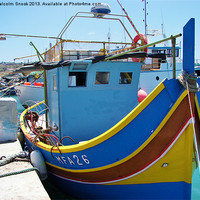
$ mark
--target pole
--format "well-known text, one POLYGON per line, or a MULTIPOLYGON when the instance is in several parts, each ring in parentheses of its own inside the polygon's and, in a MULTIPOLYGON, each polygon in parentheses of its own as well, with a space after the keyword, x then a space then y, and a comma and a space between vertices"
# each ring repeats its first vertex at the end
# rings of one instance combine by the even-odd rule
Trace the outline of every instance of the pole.
MULTIPOLYGON (((43 72, 44 84, 44 91, 45 103, 46 111, 45 109, 46 122, 46 126, 48 126, 48 119, 47 110, 48 106, 47 91, 47 82, 46 71, 44 68, 43 72)), ((32 42, 30 42, 30 45, 33 46, 37 53, 37 54, 40 61, 40 57, 44 63, 45 62, 44 58, 43 58, 38 50, 32 42)))
POLYGON ((173 37, 172 40, 172 50, 173 64, 173 77, 175 80, 176 76, 176 64, 175 51, 176 38, 173 37))
POLYGON ((40 58, 42 59, 42 62, 44 62, 44 58, 43 58, 38 50, 32 42, 28 43, 32 46, 33 46, 34 50, 35 49, 38 56, 39 61, 41 61, 40 58))
POLYGON ((8 36, 23 37, 27 37, 36 38, 51 39, 61 39, 57 37, 53 37, 49 36, 51 37, 45 36, 40 36, 30 35, 16 34, 10 34, 0 33, 0 36, 5 35, 3 36, 8 36))
POLYGON ((132 21, 129 17, 128 14, 125 9, 121 4, 119 1, 120 0, 117 0, 118 3, 124 12, 128 20, 136 32, 139 36, 142 42, 142 44, 144 44, 144 40, 141 36, 139 32, 136 28, 132 21))
POLYGON ((168 40, 170 40, 174 38, 176 38, 182 36, 182 34, 177 34, 179 35, 172 36, 168 38, 166 38, 162 40, 148 44, 143 46, 139 47, 136 48, 122 53, 115 55, 112 56, 105 59, 106 60, 108 60, 116 58, 116 60, 118 56, 121 56, 131 52, 134 52, 145 48, 151 46, 164 42, 168 40))
POLYGON ((146 8, 146 0, 144 0, 144 4, 145 4, 144 8, 145 14, 145 22, 144 20, 145 24, 145 36, 147 36, 147 28, 146 15, 147 17, 146 8))

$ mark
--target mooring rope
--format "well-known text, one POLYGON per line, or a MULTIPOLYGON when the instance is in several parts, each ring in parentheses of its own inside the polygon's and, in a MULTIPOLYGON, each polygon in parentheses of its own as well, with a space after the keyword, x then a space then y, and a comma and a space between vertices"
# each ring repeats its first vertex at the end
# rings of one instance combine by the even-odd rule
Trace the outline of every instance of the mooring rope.
POLYGON ((192 121, 193 129, 193 133, 194 142, 196 153, 197 162, 199 170, 200 170, 200 162, 198 146, 197 140, 195 127, 194 114, 192 110, 192 107, 190 95, 189 93, 191 92, 195 93, 199 92, 199 86, 197 82, 197 77, 196 73, 194 73, 188 74, 187 72, 183 71, 177 78, 179 81, 184 87, 187 91, 188 99, 189 103, 189 107, 192 121))
POLYGON ((0 178, 4 178, 3 177, 15 175, 25 173, 32 171, 37 171, 35 172, 39 173, 39 169, 34 167, 32 168, 28 168, 23 170, 12 172, 7 173, 3 174, 0 174, 0 178))
POLYGON ((7 164, 11 162, 16 158, 19 157, 20 158, 24 158, 28 156, 26 152, 25 151, 21 151, 23 152, 20 152, 16 154, 11 155, 7 157, 3 156, 4 158, 0 160, 0 166, 6 165, 7 164))
MULTIPOLYGON (((20 152, 12 155, 11 155, 7 157, 3 156, 1 156, 0 162, 0 166, 3 166, 11 162, 15 161, 16 158, 27 158, 28 156, 27 152, 23 151, 20 152)), ((37 171, 38 175, 39 173, 39 169, 35 167, 31 167, 33 168, 29 168, 18 171, 11 172, 3 174, 0 174, 0 178, 7 177, 5 176, 10 176, 24 173, 32 171, 37 171)))
MULTIPOLYGON (((193 129, 194 133, 193 136, 195 145, 196 153, 197 161, 198 165, 198 169, 200 166, 200 162, 199 153, 197 141, 196 134, 195 126, 194 115, 192 110, 192 106, 190 97, 189 92, 189 86, 187 81, 186 83, 187 89, 187 93, 188 97, 190 110, 192 121, 193 129)), ((199 170, 200 172, 200 169, 199 170)))
POLYGON ((180 73, 179 76, 177 78, 179 81, 184 87, 186 89, 191 92, 195 93, 199 92, 199 86, 197 82, 197 77, 196 73, 188 74, 187 72, 183 71, 181 75, 180 73))

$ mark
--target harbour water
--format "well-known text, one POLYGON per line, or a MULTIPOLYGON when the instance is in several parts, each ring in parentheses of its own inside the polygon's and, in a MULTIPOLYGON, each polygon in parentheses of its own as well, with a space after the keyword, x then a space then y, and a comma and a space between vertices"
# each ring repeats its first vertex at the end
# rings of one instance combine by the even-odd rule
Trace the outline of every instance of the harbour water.
MULTIPOLYGON (((52 182, 47 179, 47 180, 43 182, 44 186, 47 191, 49 195, 52 200, 58 200, 62 199, 69 200, 75 200, 75 198, 71 197, 68 195, 59 190, 52 182)), ((198 169, 197 168, 194 172, 192 182, 192 200, 200 200, 200 170, 198 169)), ((24 109, 20 103, 17 97, 15 96, 10 96, 17 100, 18 116, 18 118, 24 109)))
POLYGON ((192 200, 199 200, 200 198, 200 170, 198 169, 197 168, 194 172, 192 182, 192 200))

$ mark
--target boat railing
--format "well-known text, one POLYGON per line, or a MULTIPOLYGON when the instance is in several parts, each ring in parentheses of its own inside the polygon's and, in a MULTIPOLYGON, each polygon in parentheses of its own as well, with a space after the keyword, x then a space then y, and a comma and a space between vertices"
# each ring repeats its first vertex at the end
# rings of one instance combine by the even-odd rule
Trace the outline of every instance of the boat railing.
POLYGON ((176 35, 171 35, 171 37, 166 38, 149 44, 138 47, 135 48, 121 53, 120 54, 116 54, 112 56, 105 58, 106 61, 116 59, 119 57, 120 57, 129 53, 136 52, 155 45, 166 41, 171 40, 172 44, 172 50, 173 66, 173 78, 176 78, 176 57, 175 52, 176 48, 175 50, 176 38, 177 38, 181 36, 182 36, 182 34, 178 34, 176 35))
MULTIPOLYGON (((107 60, 112 59, 116 57, 117 60, 118 55, 121 55, 126 54, 130 52, 135 52, 142 51, 146 48, 150 47, 168 40, 172 40, 172 38, 176 38, 182 35, 180 34, 177 35, 155 42, 141 46, 137 45, 137 47, 133 48, 131 43, 116 42, 98 41, 91 41, 71 40, 64 40, 64 39, 59 41, 47 51, 41 54, 44 58, 45 62, 56 62, 60 61, 64 59, 69 60, 74 60, 83 59, 87 57, 90 57, 100 55, 110 55, 108 54, 114 55, 105 59, 107 60), (93 46, 97 44, 99 48, 95 50, 95 49, 91 50, 81 49, 68 49, 64 46, 68 47, 69 43, 84 44, 92 44, 93 46), (111 50, 106 49, 106 45, 112 45, 110 44, 121 46, 120 45, 125 46, 122 48, 118 48, 111 50)), ((15 59, 27 59, 35 57, 37 57, 37 55, 32 55, 24 57, 18 58, 15 59)), ((173 51, 173 42, 172 44, 172 59, 174 53, 174 59, 175 57, 175 45, 173 51)), ((156 62, 156 58, 155 60, 151 62, 156 62)), ((146 66, 148 69, 147 65, 146 66)))
MULTIPOLYGON (((76 18, 85 18, 96 19, 97 17, 96 18, 93 12, 77 12, 76 14, 69 19, 57 37, 62 39, 63 35, 67 30, 74 20, 76 18), (84 14, 85 15, 80 15, 80 14, 84 14)), ((131 35, 122 21, 118 18, 115 17, 126 17, 124 18, 128 17, 126 15, 112 14, 106 14, 104 15, 109 17, 101 17, 97 19, 106 20, 111 20, 118 21, 122 26, 129 37, 130 37, 131 41, 133 40, 132 36, 131 35)))
MULTIPOLYGON (((48 50, 41 54, 44 58, 45 62, 55 62, 63 60, 67 56, 71 57, 69 59, 69 60, 73 60, 73 58, 78 59, 82 59, 85 58, 85 53, 87 52, 89 56, 107 55, 112 54, 121 53, 126 51, 132 48, 131 45, 131 43, 125 42, 117 42, 97 41, 92 41, 72 40, 65 40, 63 39, 58 42, 48 50), (72 49, 74 48, 69 49, 65 48, 69 43, 84 44, 91 44, 98 45, 98 48, 96 49, 90 50, 78 48, 76 49, 72 49), (116 48, 113 50, 107 49, 106 45, 114 45, 121 46, 119 45, 125 46, 122 48, 116 48), (70 52, 73 52, 75 55, 72 54, 71 56, 70 52), (125 47, 129 45, 131 47, 125 47), (74 56, 75 56, 77 57, 75 58, 74 56)), ((17 58, 14 59, 17 60, 27 60, 31 58, 34 60, 34 57, 36 60, 38 55, 35 54, 35 55, 26 56, 17 58)))
MULTIPOLYGON (((45 52, 41 54, 44 58, 44 62, 57 62, 65 59, 70 60, 79 59, 83 59, 87 57, 101 55, 107 55, 111 54, 115 56, 119 54, 126 54, 126 52, 144 51, 144 49, 155 44, 159 44, 160 42, 143 45, 144 44, 141 40, 141 44, 133 42, 133 39, 127 28, 119 17, 125 18, 129 19, 127 13, 126 15, 112 14, 106 14, 102 17, 96 17, 93 12, 78 12, 69 19, 62 29, 57 37, 48 37, 52 39, 56 39, 56 44, 50 48, 45 52), (69 30, 69 28, 72 23, 76 18, 87 18, 91 19, 108 20, 114 20, 119 22, 122 26, 124 30, 129 37, 132 42, 111 42, 110 40, 106 41, 85 41, 77 40, 63 39, 64 33, 69 30), (91 50, 84 50, 84 48, 77 48, 81 44, 92 44, 92 49, 95 47, 96 50, 91 50), (75 48, 71 43, 76 43, 75 48), (65 48, 67 45, 67 49, 65 48)), ((14 59, 16 60, 21 59, 25 59, 29 61, 29 58, 32 58, 32 60, 36 60, 38 54, 36 55, 23 57, 14 59)), ((134 25, 131 20, 131 25, 139 36, 141 37, 138 31, 134 25)), ((169 39, 164 39, 162 42, 167 40, 169 39)), ((109 57, 113 59, 113 56, 109 57)), ((30 37, 35 37, 33 36, 27 36, 30 37)), ((41 37, 44 38, 49 38, 47 37, 41 37)), ((35 36, 38 37, 40 36, 35 36)))
POLYGON ((87 57, 86 55, 87 53, 88 57, 93 56, 111 54, 116 53, 120 53, 125 51, 126 50, 132 48, 124 48, 118 49, 114 51, 110 51, 110 50, 106 48, 106 45, 122 45, 124 46, 131 45, 131 43, 121 42, 116 42, 96 41, 90 41, 72 40, 62 40, 58 42, 52 47, 47 51, 43 53, 46 62, 60 61, 60 60, 68 58, 68 60, 73 60, 73 58, 78 59, 82 59, 87 57), (65 49, 64 46, 70 43, 85 44, 92 44, 99 45, 99 48, 95 50, 75 49, 65 49))

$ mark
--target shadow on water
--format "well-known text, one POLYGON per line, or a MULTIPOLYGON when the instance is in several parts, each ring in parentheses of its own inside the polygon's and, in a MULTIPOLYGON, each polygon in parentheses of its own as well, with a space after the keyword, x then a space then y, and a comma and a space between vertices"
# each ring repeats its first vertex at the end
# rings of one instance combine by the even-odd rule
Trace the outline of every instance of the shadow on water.
POLYGON ((76 199, 68 195, 61 190, 53 184, 49 178, 46 178, 48 179, 44 181, 43 184, 44 187, 47 192, 48 193, 51 200, 76 200, 76 199))

